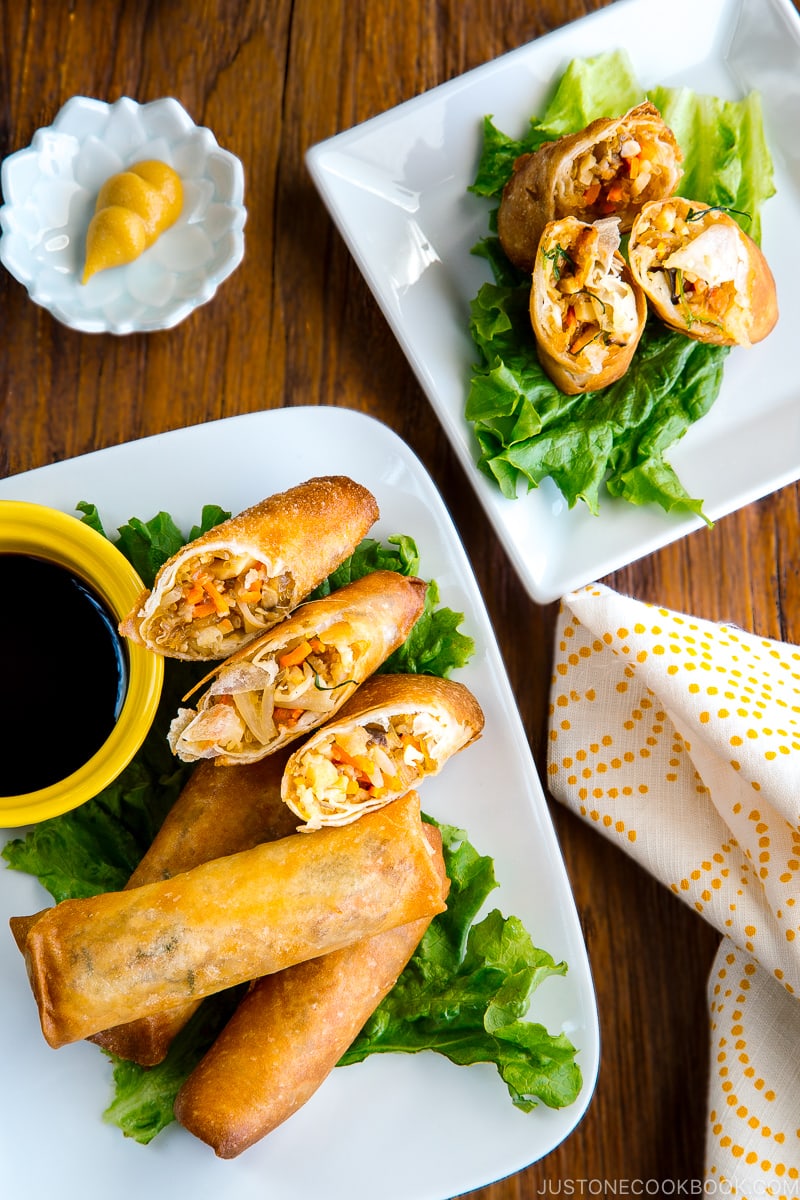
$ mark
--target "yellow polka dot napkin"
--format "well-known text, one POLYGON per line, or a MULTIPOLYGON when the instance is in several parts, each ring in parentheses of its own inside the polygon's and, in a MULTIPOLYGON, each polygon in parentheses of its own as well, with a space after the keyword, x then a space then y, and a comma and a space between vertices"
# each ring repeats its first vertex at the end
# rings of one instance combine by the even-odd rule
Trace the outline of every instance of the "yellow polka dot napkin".
POLYGON ((736 1196, 800 1196, 800 648, 751 635, 734 626, 715 623, 637 601, 595 583, 563 598, 557 626, 550 712, 548 782, 552 794, 618 844, 723 934, 708 986, 711 1050, 706 1178, 736 1196))

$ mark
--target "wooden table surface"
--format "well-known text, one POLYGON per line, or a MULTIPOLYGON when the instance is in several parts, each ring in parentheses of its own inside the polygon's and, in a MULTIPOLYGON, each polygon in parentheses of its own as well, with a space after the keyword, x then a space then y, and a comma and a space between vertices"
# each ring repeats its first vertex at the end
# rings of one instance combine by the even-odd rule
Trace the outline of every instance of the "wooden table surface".
MULTIPOLYGON (((404 437, 430 471, 455 519, 489 608, 537 764, 543 773, 554 607, 533 604, 517 579, 409 366, 316 192, 303 163, 308 146, 604 5, 603 0, 124 0, 4 0, 0 6, 0 155, 21 149, 73 94, 146 101, 170 94, 244 161, 248 210, 245 260, 210 303, 170 332, 118 337, 72 332, 29 301, 23 288, 2 270, 2 349, 0 353, 0 474, 9 475, 135 438, 240 413, 292 405, 338 405, 375 415, 404 437)), ((577 1131, 542 1161, 474 1193, 475 1200, 523 1200, 571 1184, 575 1195, 595 1180, 676 1181, 702 1177, 707 1072, 705 982, 718 938, 702 920, 587 826, 552 801, 551 807, 583 925, 599 998, 602 1056, 596 1093, 577 1131)), ((713 619, 726 619, 768 637, 800 640, 800 575, 797 570, 798 487, 791 486, 609 577, 605 582, 629 594, 713 619)))

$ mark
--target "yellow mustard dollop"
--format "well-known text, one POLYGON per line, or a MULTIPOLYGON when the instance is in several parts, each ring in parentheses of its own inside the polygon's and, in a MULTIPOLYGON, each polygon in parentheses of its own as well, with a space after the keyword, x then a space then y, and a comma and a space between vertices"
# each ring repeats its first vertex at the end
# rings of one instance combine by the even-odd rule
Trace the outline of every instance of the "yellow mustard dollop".
POLYGON ((168 164, 155 160, 149 160, 134 164, 124 171, 110 177, 101 188, 96 201, 95 212, 87 231, 86 256, 82 280, 84 284, 97 272, 133 261, 179 218, 183 205, 183 190, 180 176, 168 164))

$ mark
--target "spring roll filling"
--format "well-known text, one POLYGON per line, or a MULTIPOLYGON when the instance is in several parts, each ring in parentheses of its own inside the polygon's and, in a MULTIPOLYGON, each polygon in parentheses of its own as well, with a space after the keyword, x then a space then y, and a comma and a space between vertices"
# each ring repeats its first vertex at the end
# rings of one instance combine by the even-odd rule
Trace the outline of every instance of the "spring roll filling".
POLYGON ((263 632, 290 611, 294 582, 287 571, 270 577, 266 564, 247 553, 234 554, 222 548, 190 557, 178 567, 172 587, 162 598, 155 641, 166 648, 184 653, 193 646, 205 652, 223 646, 228 639, 237 635, 263 632))
POLYGON ((430 711, 373 717, 369 722, 329 734, 303 753, 301 769, 292 781, 292 804, 308 820, 312 811, 328 814, 348 813, 356 806, 406 792, 425 776, 436 772, 445 745, 453 739, 453 729, 430 711))
POLYGON ((735 326, 747 318, 746 296, 748 264, 745 249, 735 227, 722 222, 714 209, 694 209, 686 204, 668 203, 659 207, 653 218, 641 218, 637 233, 637 254, 647 274, 648 288, 656 299, 673 309, 687 327, 697 322, 720 326, 723 322, 735 326))
POLYGON ((338 688, 352 681, 355 664, 367 648, 363 642, 354 639, 352 627, 346 622, 340 622, 324 631, 308 637, 298 636, 289 639, 276 655, 274 649, 265 647, 246 660, 221 668, 209 690, 207 706, 195 715, 193 710, 182 710, 188 722, 179 730, 177 748, 183 745, 196 754, 235 753, 269 744, 281 728, 300 729, 333 710, 338 688))
POLYGON ((596 143, 576 160, 573 171, 567 183, 564 199, 570 208, 585 210, 595 217, 607 216, 624 210, 634 203, 639 203, 648 186, 658 181, 664 170, 659 161, 660 153, 658 142, 640 135, 635 137, 623 129, 618 129, 596 143))
POLYGON ((563 245, 562 240, 551 241, 545 232, 540 248, 545 270, 546 302, 544 313, 556 350, 562 354, 583 355, 590 366, 599 368, 604 357, 604 348, 609 345, 624 346, 639 334, 635 295, 622 278, 623 261, 616 251, 620 241, 617 220, 605 220, 592 225, 576 224, 576 234, 563 245))

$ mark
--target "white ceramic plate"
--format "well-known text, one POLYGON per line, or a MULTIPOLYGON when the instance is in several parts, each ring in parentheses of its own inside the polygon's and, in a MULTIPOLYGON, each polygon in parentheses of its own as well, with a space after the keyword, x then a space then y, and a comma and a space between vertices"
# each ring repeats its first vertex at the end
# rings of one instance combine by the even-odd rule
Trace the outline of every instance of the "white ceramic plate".
POLYGON ((50 311, 61 323, 83 332, 124 334, 171 328, 211 298, 243 258, 246 211, 243 204, 244 174, 240 159, 220 147, 210 129, 197 126, 175 98, 165 98, 140 105, 126 96, 112 104, 76 95, 61 108, 52 125, 35 131, 31 145, 8 156, 2 163, 2 189, 5 202, 0 211, 0 261, 26 287, 32 300, 50 311), (183 183, 184 201, 180 218, 132 263, 95 274, 85 285, 81 283, 87 230, 100 186, 111 176, 147 158, 166 162, 178 172, 183 183))
POLYGON ((477 445, 463 414, 475 350, 468 333, 469 303, 490 275, 487 264, 469 251, 487 231, 488 202, 466 192, 475 177, 485 114, 505 133, 521 137, 532 115, 543 111, 553 86, 571 59, 625 47, 641 84, 689 85, 696 90, 735 100, 754 87, 762 93, 767 136, 774 157, 777 193, 763 209, 763 248, 776 276, 782 318, 772 335, 757 348, 731 352, 722 389, 715 406, 668 455, 689 493, 703 499, 708 516, 718 518, 800 477, 800 400, 795 347, 800 316, 800 239, 796 235, 800 208, 800 20, 789 0, 619 0, 609 7, 497 59, 310 149, 307 160, 313 179, 410 362, 532 599, 544 604, 703 526, 697 517, 664 514, 657 506, 640 509, 602 494, 600 515, 594 518, 582 504, 571 510, 551 481, 510 501, 476 468, 477 445))
POLYGON ((96 503, 110 535, 133 515, 147 519, 163 508, 186 530, 198 520, 203 503, 217 503, 233 513, 275 491, 319 474, 346 473, 374 491, 382 513, 373 535, 410 534, 418 543, 423 574, 439 583, 442 603, 466 614, 464 628, 477 643, 473 661, 454 675, 471 687, 485 709, 486 729, 480 741, 423 786, 423 805, 434 817, 464 827, 479 850, 494 857, 499 884, 486 905, 522 918, 537 944, 569 964, 568 976, 548 979, 535 994, 529 1016, 556 1032, 563 1029, 578 1048, 585 1087, 575 1104, 558 1112, 540 1106, 528 1115, 516 1110, 493 1066, 457 1067, 435 1054, 382 1056, 335 1071, 309 1103, 283 1126, 236 1160, 224 1163, 178 1126, 170 1126, 147 1148, 127 1140, 99 1116, 110 1099, 110 1068, 102 1053, 85 1042, 54 1051, 45 1044, 20 956, 7 929, 8 916, 35 911, 50 899, 31 877, 0 868, 0 991, 3 1019, 0 1023, 0 1158, 7 1195, 39 1197, 57 1193, 64 1200, 169 1200, 178 1195, 197 1200, 319 1200, 441 1200, 486 1184, 543 1157, 568 1135, 585 1111, 594 1087, 598 1062, 597 1015, 586 953, 558 844, 486 610, 454 527, 433 482, 406 445, 387 427, 354 411, 317 407, 286 409, 231 418, 112 448, 0 481, 0 498, 29 499, 72 512, 81 499, 96 503))

